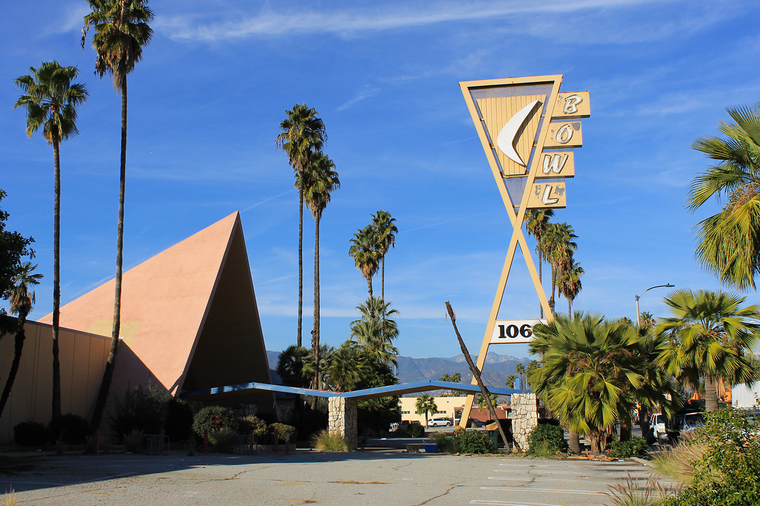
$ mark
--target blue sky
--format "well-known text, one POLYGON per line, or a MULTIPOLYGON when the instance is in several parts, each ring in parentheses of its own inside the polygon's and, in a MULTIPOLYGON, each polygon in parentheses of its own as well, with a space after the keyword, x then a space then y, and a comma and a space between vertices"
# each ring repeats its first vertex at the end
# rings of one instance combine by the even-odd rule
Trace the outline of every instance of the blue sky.
MULTIPOLYGON (((152 0, 154 37, 129 80, 128 170, 124 264, 127 269, 240 209, 267 348, 279 351, 296 340, 298 198, 285 154, 274 149, 284 111, 303 101, 320 113, 329 135, 324 150, 334 161, 342 183, 324 214, 321 227, 322 340, 336 347, 349 336, 348 323, 357 317, 355 306, 367 298, 366 284, 347 253, 351 236, 379 209, 391 212, 399 229, 396 248, 387 256, 386 297, 399 312, 399 353, 415 357, 454 356, 460 351, 443 303, 450 300, 471 352, 478 353, 512 229, 461 93, 459 81, 554 74, 564 74, 562 91, 590 90, 592 115, 583 122, 584 147, 576 151, 576 177, 568 182, 568 208, 557 212, 555 221, 567 221, 578 234, 576 258, 586 271, 574 309, 634 318, 634 297, 652 285, 671 283, 679 287, 720 289, 718 282, 695 265, 692 226, 721 206, 713 201, 692 215, 683 206, 689 181, 709 163, 689 146, 697 136, 713 134, 727 107, 760 101, 760 34, 756 26, 760 5, 754 1, 626 1, 594 0, 475 2, 414 1, 246 2, 235 0, 152 0)), ((45 274, 31 319, 52 311, 53 153, 40 134, 26 138, 24 111, 11 108, 20 94, 12 80, 47 60, 78 66, 91 98, 79 109, 79 135, 62 144, 62 303, 69 302, 114 276, 117 208, 120 100, 110 81, 93 75, 95 54, 88 44, 83 52, 78 44, 87 2, 76 0, 40 0, 31 16, 25 2, 4 3, 0 20, 0 187, 9 194, 2 204, 11 215, 8 227, 34 237, 39 271, 45 274)), ((500 318, 537 318, 538 300, 518 253, 502 306, 500 318)), ((305 329, 310 329, 314 219, 305 218, 305 329)), ((640 309, 665 317, 664 288, 643 295, 640 309)), ((491 347, 500 354, 526 356, 525 345, 491 347)), ((760 303, 754 291, 747 302, 760 303)))

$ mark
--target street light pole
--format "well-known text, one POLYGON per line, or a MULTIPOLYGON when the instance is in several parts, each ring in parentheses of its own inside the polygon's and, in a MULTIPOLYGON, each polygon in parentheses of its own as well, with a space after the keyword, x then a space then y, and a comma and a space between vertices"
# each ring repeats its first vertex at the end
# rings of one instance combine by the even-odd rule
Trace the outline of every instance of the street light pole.
POLYGON ((640 294, 635 296, 636 308, 637 317, 636 324, 636 328, 638 329, 640 325, 639 298, 651 289, 663 287, 674 287, 674 285, 668 283, 664 285, 658 285, 650 287, 640 294))

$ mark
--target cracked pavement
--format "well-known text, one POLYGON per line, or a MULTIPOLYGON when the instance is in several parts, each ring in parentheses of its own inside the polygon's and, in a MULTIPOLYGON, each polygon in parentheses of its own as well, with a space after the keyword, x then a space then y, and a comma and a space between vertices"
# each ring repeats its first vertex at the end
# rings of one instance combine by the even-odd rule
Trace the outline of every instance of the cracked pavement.
POLYGON ((29 460, 33 465, 11 469, 0 475, 2 491, 14 490, 19 505, 55 506, 60 505, 204 505, 208 504, 245 505, 290 505, 313 504, 358 506, 365 505, 441 506, 466 504, 551 506, 558 505, 602 505, 609 501, 608 486, 625 479, 628 473, 642 486, 651 472, 646 466, 630 461, 607 462, 537 459, 503 456, 455 456, 439 454, 411 454, 396 450, 379 450, 341 454, 299 450, 289 454, 167 456, 129 455, 73 456, 40 456, 29 460))

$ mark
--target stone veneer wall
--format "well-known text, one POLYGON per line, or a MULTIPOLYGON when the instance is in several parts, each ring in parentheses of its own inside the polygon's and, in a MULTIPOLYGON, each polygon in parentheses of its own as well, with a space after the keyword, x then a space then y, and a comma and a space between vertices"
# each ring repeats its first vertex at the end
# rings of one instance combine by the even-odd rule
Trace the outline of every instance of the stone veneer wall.
POLYGON ((328 431, 336 431, 342 435, 349 446, 356 448, 358 443, 357 410, 357 399, 348 399, 341 397, 330 397, 328 400, 328 431))
POLYGON ((511 399, 511 413, 513 436, 516 444, 513 448, 513 452, 527 452, 529 448, 528 440, 528 436, 531 430, 538 425, 538 404, 536 394, 532 393, 524 394, 512 394, 511 399))

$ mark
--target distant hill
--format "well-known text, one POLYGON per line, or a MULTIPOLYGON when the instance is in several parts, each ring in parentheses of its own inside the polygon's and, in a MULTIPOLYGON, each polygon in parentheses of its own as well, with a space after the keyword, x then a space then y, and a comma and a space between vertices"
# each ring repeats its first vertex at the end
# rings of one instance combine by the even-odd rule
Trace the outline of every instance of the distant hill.
MULTIPOLYGON (((398 357, 398 376, 401 383, 420 381, 437 380, 446 374, 460 373, 463 383, 471 383, 472 375, 464 357, 462 354, 454 357, 446 358, 437 357, 427 358, 398 357)), ((490 351, 487 356, 482 376, 485 384, 496 387, 504 387, 507 377, 511 374, 515 374, 515 367, 519 362, 527 366, 529 359, 497 354, 490 351)), ((267 351, 270 368, 276 369, 280 352, 267 351)), ((477 362, 477 356, 472 356, 473 362, 477 362)))

